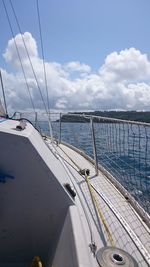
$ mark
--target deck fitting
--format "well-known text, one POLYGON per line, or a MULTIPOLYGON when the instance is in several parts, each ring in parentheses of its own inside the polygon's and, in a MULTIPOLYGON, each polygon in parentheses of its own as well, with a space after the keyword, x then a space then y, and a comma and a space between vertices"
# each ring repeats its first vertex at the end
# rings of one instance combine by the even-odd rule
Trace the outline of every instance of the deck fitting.
POLYGON ((134 267, 138 267, 138 265, 134 258, 128 253, 125 251, 121 249, 113 247, 104 247, 100 249, 99 249, 97 253, 96 254, 96 258, 98 263, 100 267, 105 267, 120 266, 118 265, 125 267, 130 267, 130 266, 134 267))

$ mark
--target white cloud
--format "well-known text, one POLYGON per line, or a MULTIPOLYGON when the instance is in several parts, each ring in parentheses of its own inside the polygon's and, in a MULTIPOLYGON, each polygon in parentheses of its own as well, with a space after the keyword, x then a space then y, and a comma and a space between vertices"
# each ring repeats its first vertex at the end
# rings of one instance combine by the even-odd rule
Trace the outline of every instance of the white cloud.
POLYGON ((90 73, 91 71, 91 67, 89 65, 81 63, 79 61, 76 61, 67 63, 64 65, 64 69, 65 69, 70 72, 77 72, 86 73, 90 73))
POLYGON ((133 81, 135 82, 141 80, 150 79, 150 62, 149 62, 146 54, 141 54, 141 52, 140 51, 135 49, 136 48, 130 48, 128 49, 122 50, 120 53, 114 52, 107 56, 105 60, 105 64, 100 68, 99 72, 101 76, 105 79, 105 81, 117 82, 126 81, 126 82, 133 81))
POLYGON ((27 32, 26 31, 23 35, 19 34, 15 36, 16 37, 8 41, 8 44, 5 52, 3 55, 6 61, 10 63, 16 67, 20 67, 20 61, 19 59, 20 57, 23 62, 28 61, 28 54, 32 60, 33 57, 38 57, 37 47, 36 42, 32 36, 31 33, 27 32))
MULTIPOLYGON (((150 96, 150 63, 146 54, 143 54, 134 48, 131 48, 120 51, 122 52, 114 52, 106 57, 104 65, 100 67, 96 74, 92 72, 91 67, 78 61, 73 62, 69 62, 64 65, 56 62, 45 62, 48 91, 50 99, 50 107, 53 109, 81 110, 114 109, 145 109, 149 110, 150 96)), ((31 104, 29 100, 28 92, 21 70, 21 68, 16 51, 14 41, 13 39, 8 42, 4 56, 6 61, 16 68, 15 74, 6 72, 5 70, 2 70, 3 77, 6 90, 7 100, 10 110, 28 109, 31 108, 31 104)), ((36 109, 43 109, 43 105, 34 75, 23 43, 22 37, 19 33, 15 38, 25 72, 27 80, 36 109)), ((30 33, 24 33, 23 37, 27 47, 38 82, 43 96, 46 102, 45 81, 43 69, 43 62, 38 54, 37 45, 35 40, 30 33)))
POLYGON ((129 84, 127 88, 124 88, 124 96, 126 100, 126 105, 127 109, 129 108, 143 110, 143 109, 148 110, 150 110, 150 83, 149 85, 145 83, 139 83, 135 84, 129 84))

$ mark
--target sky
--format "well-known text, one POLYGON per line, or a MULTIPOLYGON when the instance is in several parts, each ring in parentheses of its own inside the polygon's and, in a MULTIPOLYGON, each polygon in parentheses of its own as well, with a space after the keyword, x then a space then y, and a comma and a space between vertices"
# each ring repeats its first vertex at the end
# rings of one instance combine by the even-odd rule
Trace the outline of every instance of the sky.
POLYGON ((48 0, 38 0, 40 13, 44 54, 44 65, 43 62, 37 11, 36 0, 11 0, 21 29, 21 35, 19 30, 10 4, 10 0, 0 0, 0 25, 2 25, 0 32, 0 67, 2 74, 8 108, 10 112, 21 110, 30 110, 32 107, 29 95, 30 94, 34 103, 35 110, 44 109, 44 105, 38 88, 39 86, 46 106, 47 106, 45 85, 45 80, 43 66, 45 66, 46 72, 48 92, 51 110, 65 111, 68 110, 75 111, 82 110, 150 110, 150 26, 150 15, 149 17, 150 4, 150 0, 48 0), (5 3, 13 31, 13 36, 10 29, 3 3, 5 3), (15 44, 17 44, 17 48, 21 59, 21 65, 18 57, 15 44), (28 88, 27 88, 21 66, 22 64, 28 88))

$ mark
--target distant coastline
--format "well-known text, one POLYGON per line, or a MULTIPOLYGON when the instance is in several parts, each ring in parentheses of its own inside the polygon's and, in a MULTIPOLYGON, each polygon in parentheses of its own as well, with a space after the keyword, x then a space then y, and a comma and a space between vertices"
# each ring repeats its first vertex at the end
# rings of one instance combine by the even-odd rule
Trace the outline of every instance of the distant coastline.
MULTIPOLYGON (((84 112, 85 115, 91 115, 95 116, 108 117, 117 119, 126 120, 136 121, 150 123, 150 111, 94 111, 92 112, 84 112)), ((69 117, 67 114, 63 115, 62 116, 62 122, 76 122, 74 123, 80 122, 84 123, 90 121, 87 119, 79 116, 71 116, 71 113, 69 113, 69 117)), ((72 113, 75 114, 79 115, 84 114, 81 112, 75 112, 77 113, 72 113)), ((98 122, 97 120, 94 121, 98 122)), ((109 122, 108 120, 107 122, 109 122)))

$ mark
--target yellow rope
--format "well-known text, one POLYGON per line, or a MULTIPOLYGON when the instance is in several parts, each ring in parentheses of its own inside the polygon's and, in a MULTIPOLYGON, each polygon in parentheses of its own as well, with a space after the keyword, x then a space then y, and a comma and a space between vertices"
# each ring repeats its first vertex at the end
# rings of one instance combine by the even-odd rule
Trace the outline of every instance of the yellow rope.
POLYGON ((97 200, 96 197, 95 193, 91 185, 89 178, 89 176, 85 174, 85 177, 88 187, 89 190, 93 201, 97 209, 97 211, 99 215, 107 233, 108 237, 108 238, 110 242, 113 247, 115 246, 115 241, 114 241, 111 233, 108 226, 105 218, 101 209, 100 205, 97 200))
POLYGON ((33 260, 32 258, 32 262, 30 266, 31 267, 35 267, 33 266, 37 265, 37 267, 43 267, 42 263, 39 256, 34 256, 33 260))
MULTIPOLYGON (((87 183, 89 191, 91 195, 93 201, 95 205, 99 216, 103 224, 109 239, 110 243, 114 248, 115 244, 115 241, 114 241, 111 233, 108 226, 105 218, 101 209, 100 205, 97 200, 96 197, 94 190, 91 185, 89 178, 90 177, 86 174, 86 170, 84 170, 85 172, 85 179, 87 183)), ((72 162, 79 170, 79 174, 81 170, 82 172, 82 170, 77 163, 74 162, 61 147, 60 148, 64 153, 72 162)))

